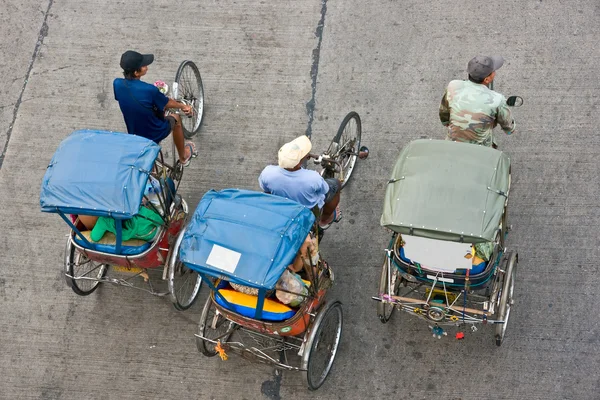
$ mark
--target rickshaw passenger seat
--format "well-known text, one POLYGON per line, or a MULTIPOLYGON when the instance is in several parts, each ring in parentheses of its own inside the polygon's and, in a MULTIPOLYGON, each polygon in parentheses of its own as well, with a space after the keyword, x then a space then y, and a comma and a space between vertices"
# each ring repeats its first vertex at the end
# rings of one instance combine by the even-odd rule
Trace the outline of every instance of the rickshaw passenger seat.
MULTIPOLYGON (((91 231, 81 231, 82 235, 91 243, 96 244, 97 251, 104 252, 102 253, 116 254, 116 236, 112 233, 106 232, 100 241, 96 242, 92 241, 91 236, 91 231)), ((134 255, 139 254, 147 250, 151 245, 151 243, 140 239, 131 239, 122 242, 121 251, 121 255, 134 255)), ((77 244, 85 248, 90 248, 78 235, 74 235, 74 239, 77 244)))
MULTIPOLYGON (((254 318, 259 296, 239 292, 230 288, 218 288, 219 292, 230 304, 225 303, 219 296, 215 295, 216 302, 221 306, 237 313, 250 318, 254 318)), ((263 307, 262 320, 267 321, 283 321, 293 317, 296 311, 288 306, 272 299, 266 298, 263 307)))
MULTIPOLYGON (((478 274, 482 272, 486 269, 487 264, 484 260, 478 259, 482 261, 473 265, 470 271, 470 275, 478 274)), ((401 247, 399 252, 401 260, 408 264, 413 265, 413 261, 409 259, 405 256, 404 249, 405 248, 401 247)), ((457 274, 461 274, 462 275, 466 274, 466 270, 464 269, 458 269, 454 272, 457 274)))

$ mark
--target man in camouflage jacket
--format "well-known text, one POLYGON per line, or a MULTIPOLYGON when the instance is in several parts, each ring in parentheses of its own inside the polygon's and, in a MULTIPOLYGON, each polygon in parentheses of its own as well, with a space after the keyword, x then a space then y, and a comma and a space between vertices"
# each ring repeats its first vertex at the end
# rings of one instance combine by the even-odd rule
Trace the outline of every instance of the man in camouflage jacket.
POLYGON ((498 123, 506 134, 511 134, 514 130, 515 124, 504 96, 488 88, 495 76, 495 71, 503 65, 504 59, 499 56, 478 56, 469 61, 467 70, 469 75, 469 80, 454 80, 450 82, 442 99, 439 110, 439 116, 442 124, 448 128, 446 140, 452 140, 496 147, 494 142, 492 130, 498 123))

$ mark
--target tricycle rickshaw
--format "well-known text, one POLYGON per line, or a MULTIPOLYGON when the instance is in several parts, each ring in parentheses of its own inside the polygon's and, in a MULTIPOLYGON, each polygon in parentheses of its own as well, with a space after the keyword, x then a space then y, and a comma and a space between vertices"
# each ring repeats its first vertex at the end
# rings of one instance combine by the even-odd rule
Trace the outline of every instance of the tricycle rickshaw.
POLYGON ((66 281, 77 295, 88 295, 96 290, 100 283, 109 283, 140 289, 160 296, 169 295, 175 307, 181 310, 189 308, 195 301, 202 281, 197 273, 187 268, 172 256, 171 245, 186 222, 188 207, 177 191, 182 172, 181 165, 172 166, 164 162, 160 146, 145 138, 123 133, 92 130, 77 130, 62 141, 50 162, 42 183, 40 202, 42 212, 58 213, 71 229, 67 239, 64 264, 66 281), (160 291, 154 287, 150 278, 154 271, 161 271, 162 280, 168 280, 168 291, 160 291), (98 221, 90 231, 78 216, 98 217, 98 221), (143 240, 129 234, 133 229, 149 229, 143 240))
POLYGON ((333 281, 333 274, 325 261, 317 255, 318 248, 313 247, 312 255, 302 261, 303 266, 299 276, 303 281, 302 290, 297 292, 282 289, 279 284, 305 241, 312 237, 311 244, 318 246, 316 238, 307 235, 316 229, 315 216, 311 210, 293 201, 273 195, 246 190, 227 189, 219 192, 210 191, 203 197, 190 222, 179 235, 174 248, 183 264, 200 274, 211 290, 200 319, 196 341, 198 350, 208 357, 218 354, 225 360, 229 351, 253 361, 269 364, 279 369, 304 372, 310 389, 317 389, 325 380, 332 366, 340 340, 342 327, 342 311, 340 302, 325 301, 325 296, 333 281), (294 306, 278 301, 282 293, 300 297, 300 301, 294 306))
MULTIPOLYGON (((392 235, 385 256, 380 279, 377 310, 380 320, 385 323, 389 320, 395 307, 429 322, 433 335, 439 338, 447 334, 443 326, 470 326, 474 332, 479 324, 493 324, 495 328, 495 341, 499 347, 503 342, 513 300, 513 293, 518 256, 516 251, 507 250, 505 242, 509 227, 507 223, 507 210, 510 185, 510 159, 505 153, 488 147, 450 141, 421 139, 413 141, 401 151, 387 185, 380 225, 392 230, 392 235)), ((464 332, 456 332, 458 340, 464 337, 464 332)))

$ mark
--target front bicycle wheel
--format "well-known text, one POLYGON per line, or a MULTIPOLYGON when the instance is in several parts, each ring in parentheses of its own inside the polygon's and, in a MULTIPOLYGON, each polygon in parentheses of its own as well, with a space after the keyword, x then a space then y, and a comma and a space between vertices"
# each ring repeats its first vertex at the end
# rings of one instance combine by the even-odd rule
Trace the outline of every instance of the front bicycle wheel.
POLYGON ((362 130, 360 117, 357 113, 352 111, 346 115, 341 124, 326 153, 332 159, 340 163, 336 168, 333 177, 341 181, 342 189, 348 182, 354 169, 360 147, 361 135, 362 130))
POLYGON ((199 70, 193 61, 186 60, 181 63, 178 69, 175 77, 175 81, 173 89, 173 96, 176 100, 192 106, 192 112, 191 116, 182 115, 181 119, 183 131, 185 138, 190 139, 198 132, 203 119, 204 105, 204 93, 202 81, 199 70))

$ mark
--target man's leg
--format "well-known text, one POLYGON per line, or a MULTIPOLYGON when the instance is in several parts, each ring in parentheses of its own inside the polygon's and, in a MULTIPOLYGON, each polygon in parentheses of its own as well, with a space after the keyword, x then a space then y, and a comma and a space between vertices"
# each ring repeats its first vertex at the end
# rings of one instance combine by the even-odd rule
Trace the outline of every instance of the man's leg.
POLYGON ((92 230, 96 223, 99 217, 95 216, 81 215, 79 215, 79 221, 84 225, 87 230, 92 230))
POLYGON ((326 179, 330 189, 325 199, 325 203, 322 210, 321 218, 321 222, 326 223, 330 222, 333 218, 333 214, 338 205, 340 201, 341 182, 336 179, 326 179))
POLYGON ((175 124, 172 128, 173 140, 179 156, 179 162, 184 163, 191 155, 191 150, 185 147, 185 140, 181 123, 181 117, 177 114, 172 114, 168 116, 175 120, 175 124))

